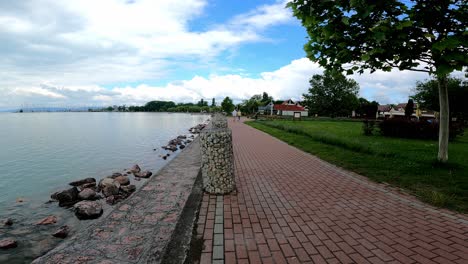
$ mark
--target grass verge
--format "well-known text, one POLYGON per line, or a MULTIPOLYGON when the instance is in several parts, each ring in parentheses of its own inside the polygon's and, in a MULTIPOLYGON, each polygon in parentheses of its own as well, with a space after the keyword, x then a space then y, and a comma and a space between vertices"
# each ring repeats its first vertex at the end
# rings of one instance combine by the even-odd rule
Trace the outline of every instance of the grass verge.
POLYGON ((385 182, 408 190, 423 201, 439 207, 444 207, 464 213, 468 212, 468 138, 467 134, 450 143, 449 148, 449 163, 442 165, 434 161, 437 154, 437 142, 435 141, 388 138, 375 134, 371 136, 363 136, 361 130, 362 124, 357 122, 329 121, 292 121, 276 120, 274 121, 257 121, 247 122, 247 124, 327 161, 360 174, 378 182, 385 182))

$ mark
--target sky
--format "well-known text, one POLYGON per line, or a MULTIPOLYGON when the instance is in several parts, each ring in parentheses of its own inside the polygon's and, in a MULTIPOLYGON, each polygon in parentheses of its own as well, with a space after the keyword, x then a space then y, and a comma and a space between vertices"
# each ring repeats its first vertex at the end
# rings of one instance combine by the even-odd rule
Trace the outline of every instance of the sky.
MULTIPOLYGON (((177 102, 195 102, 203 98, 207 101, 214 97, 219 104, 224 97, 228 96, 238 102, 265 91, 278 100, 291 98, 298 101, 308 89, 310 76, 322 73, 323 69, 306 58, 303 49, 306 39, 306 32, 285 6, 286 0, 260 0, 238 1, 212 0, 73 0, 62 1, 52 0, 24 0, 18 1, 0 0, 0 109, 17 108, 24 106, 74 107, 80 106, 141 105, 152 100, 171 100, 177 102)), ((394 70, 388 73, 380 72, 350 75, 360 84, 360 96, 377 101, 382 104, 406 102, 416 81, 429 79, 426 73, 394 70)))

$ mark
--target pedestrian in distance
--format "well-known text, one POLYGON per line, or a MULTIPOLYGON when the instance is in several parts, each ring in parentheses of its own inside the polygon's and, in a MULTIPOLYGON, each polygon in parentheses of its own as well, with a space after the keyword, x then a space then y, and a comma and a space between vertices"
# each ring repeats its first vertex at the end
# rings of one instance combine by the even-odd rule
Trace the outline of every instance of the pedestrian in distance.
POLYGON ((237 112, 235 108, 232 112, 233 121, 235 122, 237 114, 237 112))

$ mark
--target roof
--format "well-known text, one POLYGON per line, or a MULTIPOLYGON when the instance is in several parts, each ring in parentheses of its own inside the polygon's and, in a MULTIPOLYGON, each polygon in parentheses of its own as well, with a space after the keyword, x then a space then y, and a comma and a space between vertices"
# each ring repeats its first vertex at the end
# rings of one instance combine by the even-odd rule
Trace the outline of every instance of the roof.
POLYGON ((275 104, 274 106, 274 110, 291 111, 306 111, 304 107, 296 105, 289 105, 279 104, 275 104))
POLYGON ((391 106, 389 105, 379 105, 378 107, 378 111, 382 112, 386 112, 390 110, 391 108, 391 106))

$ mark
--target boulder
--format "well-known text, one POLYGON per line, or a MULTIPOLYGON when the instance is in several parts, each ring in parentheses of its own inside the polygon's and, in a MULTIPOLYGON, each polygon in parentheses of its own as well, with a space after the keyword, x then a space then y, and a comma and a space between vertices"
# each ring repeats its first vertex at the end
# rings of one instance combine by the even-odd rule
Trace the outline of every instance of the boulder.
POLYGON ((65 226, 60 227, 57 231, 52 234, 52 236, 59 238, 66 238, 68 235, 70 230, 68 226, 67 225, 63 225, 65 226))
POLYGON ((107 197, 118 194, 119 192, 119 187, 118 187, 115 185, 109 185, 102 188, 102 194, 106 197, 107 197))
POLYGON ((115 180, 116 181, 121 185, 129 185, 130 183, 130 181, 128 177, 124 176, 121 175, 121 176, 116 177, 115 180))
POLYGON ((185 139, 188 137, 184 135, 180 135, 176 138, 179 139, 185 139))
POLYGON ((152 174, 152 172, 148 171, 144 171, 142 172, 133 174, 135 175, 135 177, 145 178, 149 178, 152 174))
POLYGON ((13 220, 10 218, 8 218, 2 221, 4 226, 9 226, 13 225, 13 220))
POLYGON ((184 149, 185 148, 185 144, 184 146, 183 144, 179 146, 180 149, 184 149))
POLYGON ((85 188, 87 189, 84 189, 78 194, 78 198, 81 200, 94 200, 96 197, 96 193, 93 189, 89 188, 85 188))
POLYGON ((122 173, 120 173, 116 172, 118 173, 113 173, 112 176, 109 177, 114 179, 120 176, 122 176, 122 173))
POLYGON ((115 203, 116 201, 114 196, 112 195, 107 197, 106 198, 106 203, 110 205, 116 204, 115 203))
POLYGON ((9 238, 1 240, 0 241, 0 249, 4 249, 15 248, 17 247, 17 241, 13 239, 7 239, 9 238))
POLYGON ((90 188, 94 190, 96 189, 96 184, 95 182, 93 183, 87 183, 80 186, 79 187, 80 190, 83 190, 87 188, 90 188))
POLYGON ((136 164, 129 170, 133 173, 137 173, 141 171, 141 168, 136 164))
POLYGON ((66 206, 70 206, 74 204, 79 201, 78 196, 79 191, 78 191, 77 187, 73 187, 73 188, 52 194, 51 198, 56 200, 59 202, 59 206, 63 207, 66 206))
POLYGON ((43 219, 36 223, 36 225, 46 225, 55 224, 57 221, 57 217, 52 215, 50 216, 49 216, 43 219))
POLYGON ((83 184, 94 183, 94 184, 96 183, 96 179, 94 178, 86 178, 84 179, 72 182, 69 183, 69 185, 77 187, 83 185, 83 184))
POLYGON ((100 189, 101 187, 101 189, 107 186, 115 185, 114 184, 115 180, 111 178, 105 178, 101 180, 100 181, 98 185, 100 189))
POLYGON ((136 191, 136 186, 134 185, 130 185, 126 186, 122 186, 121 189, 123 192, 128 193, 134 193, 132 192, 136 191))
POLYGON ((74 206, 75 215, 81 220, 88 219, 95 219, 101 216, 103 212, 103 211, 102 207, 100 203, 95 201, 83 201, 76 203, 74 206))

